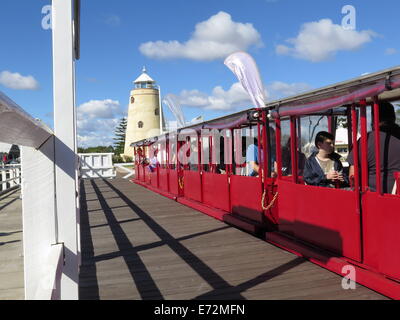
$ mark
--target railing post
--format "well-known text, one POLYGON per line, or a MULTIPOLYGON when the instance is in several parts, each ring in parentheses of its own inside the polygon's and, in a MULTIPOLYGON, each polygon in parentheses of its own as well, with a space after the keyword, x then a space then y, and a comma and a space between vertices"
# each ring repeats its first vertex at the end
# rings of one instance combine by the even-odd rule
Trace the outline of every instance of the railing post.
MULTIPOLYGON (((2 181, 6 181, 7 180, 6 177, 6 169, 4 169, 4 171, 3 169, 1 173, 2 179, 2 181)), ((2 185, 2 187, 1 191, 5 191, 7 188, 7 184, 8 183, 4 182, 0 185, 2 185)))
POLYGON ((28 300, 41 299, 45 293, 50 300, 50 294, 54 289, 53 284, 50 288, 49 270, 56 266, 49 265, 48 258, 51 248, 56 242, 56 224, 54 178, 54 138, 50 138, 39 150, 29 147, 22 147, 21 152, 23 176, 23 182, 21 188, 22 194, 23 230, 24 258, 24 265, 25 299, 28 300))
POLYGON ((79 298, 78 293, 79 278, 78 274, 79 256, 79 215, 77 204, 77 174, 75 110, 75 74, 73 26, 73 0, 53 0, 52 5, 53 43, 53 71, 55 150, 56 202, 57 222, 57 243, 64 243, 64 266, 60 284, 60 299, 74 300, 79 298))

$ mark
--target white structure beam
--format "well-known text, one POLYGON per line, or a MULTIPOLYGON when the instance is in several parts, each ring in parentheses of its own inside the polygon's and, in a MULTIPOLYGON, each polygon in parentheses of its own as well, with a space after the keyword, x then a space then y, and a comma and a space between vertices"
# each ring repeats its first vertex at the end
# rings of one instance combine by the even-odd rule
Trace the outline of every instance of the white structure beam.
POLYGON ((13 101, 1 92, 0 93, 0 118, 1 138, 1 142, 32 147, 38 149, 49 137, 53 135, 52 131, 39 120, 34 119, 13 101))
POLYGON ((77 182, 77 170, 75 114, 75 73, 73 25, 73 0, 53 0, 52 5, 53 41, 53 64, 54 108, 55 154, 55 181, 57 224, 57 242, 64 245, 64 264, 60 285, 61 299, 78 299, 79 271, 79 222, 77 182))

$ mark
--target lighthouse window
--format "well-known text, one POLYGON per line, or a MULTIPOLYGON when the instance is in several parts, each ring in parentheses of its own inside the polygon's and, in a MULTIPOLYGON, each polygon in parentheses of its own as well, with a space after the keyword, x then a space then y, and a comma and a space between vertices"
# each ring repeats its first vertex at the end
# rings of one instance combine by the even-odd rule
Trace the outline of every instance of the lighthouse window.
POLYGON ((139 121, 138 124, 138 128, 143 128, 143 124, 144 125, 142 121, 139 121))
POLYGON ((130 100, 131 100, 131 104, 133 104, 135 100, 136 99, 132 96, 130 100))
POLYGON ((158 116, 159 116, 159 108, 156 108, 155 111, 155 115, 158 116))

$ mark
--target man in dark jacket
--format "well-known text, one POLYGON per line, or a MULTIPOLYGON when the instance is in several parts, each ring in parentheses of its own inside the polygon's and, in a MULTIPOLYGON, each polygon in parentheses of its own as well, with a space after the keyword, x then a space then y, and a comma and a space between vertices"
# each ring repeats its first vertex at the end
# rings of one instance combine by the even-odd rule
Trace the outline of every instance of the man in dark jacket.
MULTIPOLYGON (((392 193, 395 181, 394 175, 396 172, 400 172, 400 128, 396 123, 396 117, 394 108, 392 104, 388 102, 380 102, 379 107, 380 122, 379 125, 380 147, 380 154, 382 193, 392 193)), ((369 132, 367 136, 368 151, 367 155, 368 169, 368 175, 369 189, 372 191, 376 191, 376 170, 375 147, 375 132, 369 132)), ((348 161, 350 165, 350 176, 354 175, 354 160, 353 151, 351 151, 348 158, 348 161)), ((359 143, 359 153, 361 150, 361 143, 359 143)))
POLYGON ((348 184, 348 180, 347 176, 343 174, 343 167, 341 161, 339 160, 341 156, 334 152, 334 136, 328 132, 322 131, 317 134, 315 141, 315 145, 318 149, 318 152, 313 153, 307 160, 305 165, 303 178, 307 185, 336 188, 334 187, 343 187, 348 184))

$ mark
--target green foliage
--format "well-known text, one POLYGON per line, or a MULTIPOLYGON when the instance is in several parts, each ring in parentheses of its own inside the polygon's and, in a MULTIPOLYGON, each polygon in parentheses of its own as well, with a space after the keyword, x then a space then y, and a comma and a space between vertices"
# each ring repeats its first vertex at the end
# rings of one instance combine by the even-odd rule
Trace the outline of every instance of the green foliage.
POLYGON ((114 153, 115 151, 113 147, 111 146, 97 146, 97 147, 79 148, 78 149, 78 153, 114 153))
POLYGON ((113 163, 128 163, 133 161, 133 158, 129 156, 123 157, 119 154, 115 154, 112 158, 113 163))
POLYGON ((112 161, 114 164, 117 163, 122 163, 124 162, 122 156, 119 154, 115 154, 114 156, 113 154, 112 161))
POLYGON ((119 155, 124 153, 125 142, 125 138, 127 125, 127 120, 124 116, 120 121, 118 125, 115 130, 115 138, 112 139, 116 142, 114 142, 115 153, 119 155))

